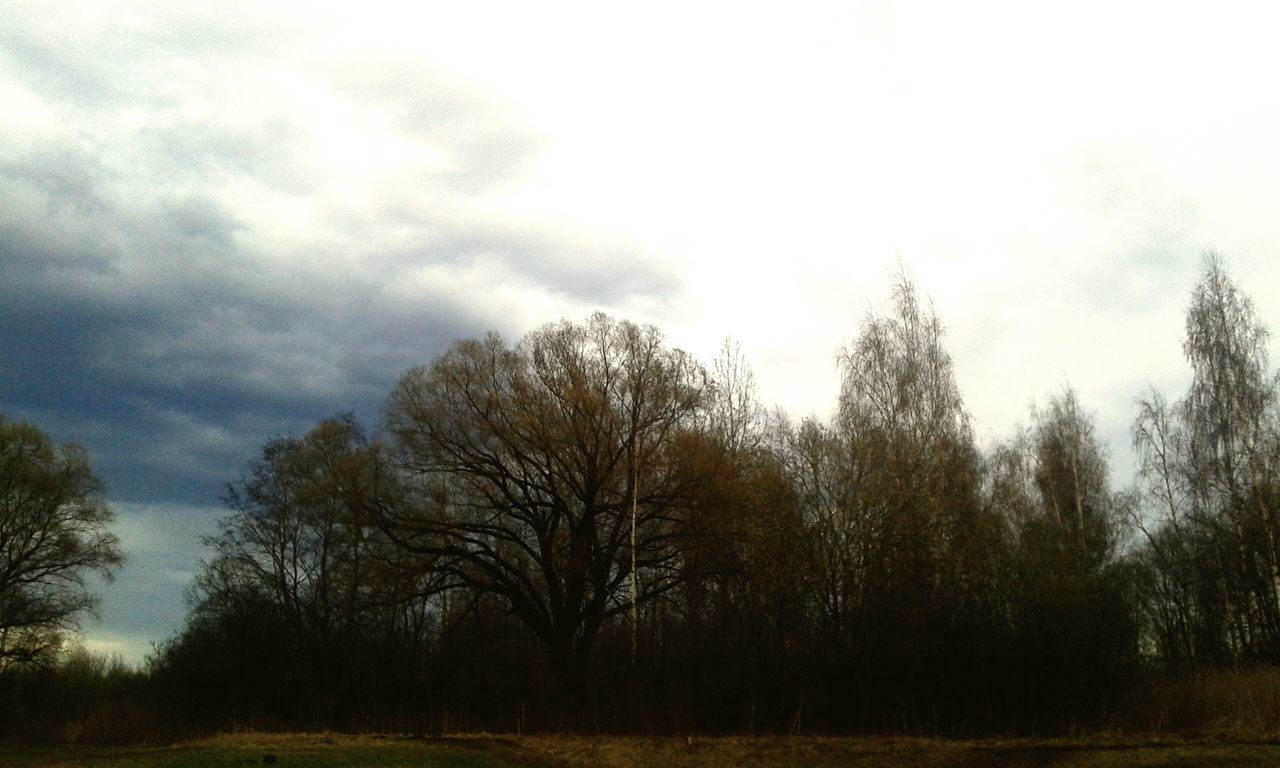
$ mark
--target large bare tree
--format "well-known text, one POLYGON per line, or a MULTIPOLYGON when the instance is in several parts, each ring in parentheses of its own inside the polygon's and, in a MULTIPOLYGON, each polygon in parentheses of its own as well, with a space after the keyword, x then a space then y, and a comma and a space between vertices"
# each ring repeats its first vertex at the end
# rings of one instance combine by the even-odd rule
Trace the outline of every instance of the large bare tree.
POLYGON ((706 377, 702 368, 682 352, 668 348, 657 330, 595 314, 584 323, 547 324, 513 347, 497 335, 458 342, 430 365, 409 371, 400 380, 386 406, 389 427, 398 442, 403 469, 411 478, 417 492, 382 504, 382 524, 407 550, 427 556, 460 587, 500 596, 520 620, 547 645, 553 667, 571 681, 578 677, 600 627, 611 618, 673 589, 681 581, 683 524, 705 473, 696 467, 713 450, 700 431, 706 377))

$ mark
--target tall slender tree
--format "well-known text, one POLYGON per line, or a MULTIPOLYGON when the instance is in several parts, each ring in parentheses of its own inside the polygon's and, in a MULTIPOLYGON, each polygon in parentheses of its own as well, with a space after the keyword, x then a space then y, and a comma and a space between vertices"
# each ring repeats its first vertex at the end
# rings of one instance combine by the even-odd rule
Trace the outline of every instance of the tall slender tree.
POLYGON ((1166 656, 1195 655, 1204 659, 1237 658, 1280 659, 1280 523, 1277 519, 1280 483, 1280 381, 1269 369, 1266 343, 1269 333, 1259 320, 1250 299, 1236 287, 1222 259, 1211 253, 1205 260, 1188 308, 1183 348, 1193 375, 1186 397, 1170 407, 1157 392, 1140 401, 1133 439, 1141 457, 1148 512, 1157 522, 1138 521, 1148 533, 1149 559, 1156 567, 1150 614, 1161 630, 1166 656))
POLYGON ((1121 545, 1132 504, 1131 495, 1111 491, 1107 455, 1096 436, 1092 419, 1083 411, 1073 390, 1067 389, 1042 408, 1033 410, 1031 426, 996 448, 988 464, 988 503, 1005 520, 1012 535, 1008 555, 1010 572, 1003 588, 1008 601, 1010 654, 1004 668, 1017 679, 1015 699, 1041 719, 1065 721, 1104 710, 1114 699, 1136 661, 1138 643, 1131 584, 1131 570, 1121 556, 1121 545))

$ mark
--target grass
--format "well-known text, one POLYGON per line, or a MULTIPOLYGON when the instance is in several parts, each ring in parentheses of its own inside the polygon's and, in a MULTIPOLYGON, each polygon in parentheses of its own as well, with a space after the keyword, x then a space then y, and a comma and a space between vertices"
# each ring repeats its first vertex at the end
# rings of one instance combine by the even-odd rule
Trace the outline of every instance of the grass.
POLYGON ((233 734, 166 747, 32 748, 0 751, 0 768, 173 768, 263 765, 265 755, 275 755, 278 768, 297 766, 328 768, 634 768, 645 766, 664 768, 849 768, 876 767, 977 768, 1052 766, 1056 768, 1092 768, 1234 766, 1242 768, 1280 765, 1280 741, 1253 741, 1164 739, 959 741, 899 739, 798 737, 730 738, 642 738, 559 736, 497 737, 481 735, 441 739, 417 739, 369 736, 233 734))
POLYGON ((1159 732, 1196 730, 1201 731, 1210 730, 1237 733, 1265 733, 1275 731, 1280 725, 1280 668, 1262 667, 1250 669, 1234 669, 1159 676, 1128 708, 1135 729, 1159 732))
POLYGON ((947 741, 942 740, 799 737, 688 739, 640 739, 572 737, 527 737, 517 742, 530 753, 570 768, 631 768, 639 766, 662 766, 666 768, 709 768, 725 766, 748 768, 859 768, 884 767, 989 768, 1047 766, 1058 768, 1093 768, 1223 766, 1280 766, 1280 742, 1152 740, 1074 741, 1059 740, 947 741))
POLYGON ((531 768, 542 763, 514 757, 515 747, 501 739, 482 737, 431 739, 320 734, 230 734, 163 747, 47 747, 0 750, 0 768, 197 768, 240 767, 264 764, 264 758, 272 754, 279 768, 302 766, 320 768, 531 768))

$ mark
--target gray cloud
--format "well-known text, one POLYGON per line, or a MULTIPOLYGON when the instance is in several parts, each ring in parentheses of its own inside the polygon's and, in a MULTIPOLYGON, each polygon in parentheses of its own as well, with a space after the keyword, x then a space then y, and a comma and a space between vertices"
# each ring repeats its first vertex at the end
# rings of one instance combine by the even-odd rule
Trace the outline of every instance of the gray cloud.
POLYGON ((338 93, 390 115, 403 135, 429 142, 439 147, 447 161, 441 180, 452 188, 469 193, 477 192, 508 180, 538 153, 541 143, 535 133, 523 129, 497 107, 480 95, 462 88, 431 72, 423 70, 419 62, 401 58, 384 57, 357 61, 343 60, 328 65, 325 70, 328 81, 338 93))
POLYGON ((326 56, 298 43, 307 31, 292 21, 233 14, 181 14, 160 5, 133 19, 107 18, 91 24, 35 6, 11 15, 0 32, 0 79, 39 102, 35 125, 0 139, 0 359, 0 409, 87 445, 116 500, 209 504, 268 436, 304 430, 317 419, 348 408, 371 422, 397 374, 438 354, 451 340, 496 329, 515 335, 523 330, 479 278, 498 278, 508 290, 550 296, 567 308, 607 305, 638 293, 672 293, 678 286, 625 244, 602 243, 548 226, 512 225, 480 204, 484 194, 514 179, 541 148, 538 138, 497 105, 413 61, 354 53, 326 56), (443 159, 433 166, 407 157, 389 178, 346 178, 326 165, 336 158, 321 144, 329 120, 375 127, 355 140, 428 147, 443 159))

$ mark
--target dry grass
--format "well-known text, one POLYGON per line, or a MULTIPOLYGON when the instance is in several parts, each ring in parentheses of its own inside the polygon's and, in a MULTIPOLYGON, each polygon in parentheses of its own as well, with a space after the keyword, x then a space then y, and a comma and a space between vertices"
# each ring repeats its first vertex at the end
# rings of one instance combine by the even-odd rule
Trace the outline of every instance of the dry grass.
POLYGON ((1222 766, 1280 766, 1280 743, 1151 739, 1079 741, 1060 740, 944 741, 939 740, 797 737, 687 739, 657 738, 560 737, 526 737, 515 740, 525 753, 570 768, 638 768, 643 765, 665 768, 858 768, 867 767, 979 768, 1049 766, 1065 768, 1092 768, 1222 766))
POLYGON ((289 734, 233 733, 161 747, 102 747, 86 746, 36 747, 0 750, 0 768, 205 768, 209 766, 233 766, 266 765, 264 759, 270 754, 280 768, 303 766, 311 768, 532 768, 547 763, 515 755, 516 747, 507 741, 486 737, 436 739, 328 734, 289 734))
POLYGON ((910 740, 843 739, 816 737, 628 738, 614 737, 536 736, 517 739, 518 744, 533 754, 550 758, 568 767, 591 766, 595 768, 632 768, 636 766, 668 766, 672 768, 700 768, 704 766, 858 766, 862 765, 895 766, 928 766, 953 764, 946 762, 967 747, 959 743, 910 740))
POLYGON ((1134 728, 1141 731, 1160 732, 1186 732, 1241 735, 1280 734, 1280 668, 1259 668, 1195 673, 1158 680, 1149 687, 1143 700, 1135 703, 1131 710, 1134 728))
POLYGON ((1094 740, 1055 740, 949 741, 918 739, 791 737, 733 738, 665 738, 546 736, 503 737, 481 734, 435 739, 325 734, 279 734, 235 733, 162 748, 126 748, 114 747, 43 749, 0 754, 0 768, 30 768, 54 765, 64 768, 186 768, 259 764, 265 754, 277 755, 279 767, 304 766, 319 768, 674 768, 907 768, 1029 768, 1036 765, 1060 768, 1189 768, 1193 766, 1233 766, 1244 768, 1280 765, 1280 742, 1197 739, 1114 738, 1094 740))

